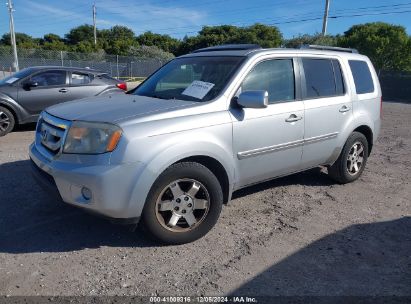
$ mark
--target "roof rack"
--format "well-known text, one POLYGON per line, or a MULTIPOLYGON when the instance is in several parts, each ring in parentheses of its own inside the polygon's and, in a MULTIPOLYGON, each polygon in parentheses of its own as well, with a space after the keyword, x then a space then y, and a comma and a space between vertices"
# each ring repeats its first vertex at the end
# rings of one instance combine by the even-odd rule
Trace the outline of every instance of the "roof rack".
POLYGON ((358 55, 358 51, 357 49, 349 48, 335 47, 331 46, 315 45, 308 45, 304 44, 299 47, 299 49, 309 49, 324 50, 335 51, 353 53, 357 53, 358 55))
POLYGON ((193 53, 197 53, 213 51, 225 51, 232 50, 230 51, 237 50, 246 50, 261 49, 262 47, 256 44, 225 44, 227 45, 222 45, 209 47, 205 48, 198 49, 192 52, 193 53))

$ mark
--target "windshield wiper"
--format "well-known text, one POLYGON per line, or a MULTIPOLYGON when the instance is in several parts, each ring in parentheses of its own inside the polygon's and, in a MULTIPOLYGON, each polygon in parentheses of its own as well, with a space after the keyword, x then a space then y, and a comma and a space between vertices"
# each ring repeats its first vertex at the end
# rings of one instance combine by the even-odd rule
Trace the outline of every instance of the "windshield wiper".
POLYGON ((168 99, 161 96, 153 94, 154 95, 143 95, 135 94, 138 96, 142 96, 152 98, 154 98, 166 100, 168 99))

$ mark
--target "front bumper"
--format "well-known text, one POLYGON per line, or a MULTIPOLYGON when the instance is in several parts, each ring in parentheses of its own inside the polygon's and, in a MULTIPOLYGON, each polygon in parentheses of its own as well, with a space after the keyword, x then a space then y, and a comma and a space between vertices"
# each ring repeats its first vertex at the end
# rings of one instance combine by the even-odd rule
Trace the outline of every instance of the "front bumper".
POLYGON ((32 174, 38 185, 46 192, 52 197, 56 200, 61 201, 62 199, 58 191, 57 186, 52 176, 39 168, 34 162, 31 158, 30 164, 31 163, 32 174))
MULTIPOLYGON (((81 156, 70 156, 73 162, 64 161, 60 159, 51 160, 46 157, 36 149, 36 144, 31 144, 29 153, 32 161, 33 174, 37 182, 52 196, 67 203, 94 213, 108 217, 115 221, 123 221, 129 223, 133 223, 137 222, 140 215, 137 210, 140 210, 138 204, 144 204, 144 202, 130 202, 131 195, 140 173, 144 169, 141 162, 111 165, 102 163, 96 164, 89 161, 84 161, 81 156), (91 192, 91 198, 87 200, 82 193, 82 187, 88 188, 91 192)), ((98 156, 84 156, 89 159, 98 156)))

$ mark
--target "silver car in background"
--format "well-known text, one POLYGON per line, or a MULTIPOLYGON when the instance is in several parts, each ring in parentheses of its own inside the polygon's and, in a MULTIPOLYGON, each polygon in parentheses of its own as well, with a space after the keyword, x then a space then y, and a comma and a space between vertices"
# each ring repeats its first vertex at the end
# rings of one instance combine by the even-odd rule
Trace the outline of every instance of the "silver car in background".
POLYGON ((321 165, 328 167, 328 174, 339 183, 353 182, 361 175, 380 129, 381 91, 377 76, 369 59, 350 49, 310 46, 305 49, 263 49, 254 45, 227 45, 198 50, 193 53, 176 58, 160 69, 129 94, 91 98, 80 101, 74 101, 51 107, 42 113, 37 124, 35 141, 30 147, 30 154, 36 179, 65 202, 108 217, 113 220, 134 224, 141 222, 147 231, 162 242, 176 244, 190 242, 204 236, 216 223, 223 204, 230 201, 233 191, 259 182, 305 170, 321 165))

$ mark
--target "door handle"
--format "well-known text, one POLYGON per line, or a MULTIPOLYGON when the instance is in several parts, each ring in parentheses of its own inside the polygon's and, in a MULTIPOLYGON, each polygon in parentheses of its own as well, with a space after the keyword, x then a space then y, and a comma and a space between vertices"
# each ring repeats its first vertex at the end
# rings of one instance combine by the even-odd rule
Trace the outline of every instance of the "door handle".
POLYGON ((295 122, 300 120, 304 117, 300 116, 297 116, 296 114, 292 114, 284 121, 289 122, 295 122))
POLYGON ((348 112, 350 109, 351 108, 345 105, 343 106, 339 109, 340 114, 341 113, 348 112))
POLYGON ((59 92, 64 93, 68 92, 68 90, 64 88, 62 89, 60 89, 59 92))

